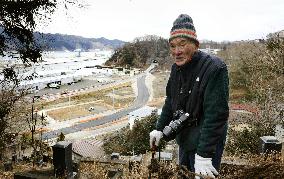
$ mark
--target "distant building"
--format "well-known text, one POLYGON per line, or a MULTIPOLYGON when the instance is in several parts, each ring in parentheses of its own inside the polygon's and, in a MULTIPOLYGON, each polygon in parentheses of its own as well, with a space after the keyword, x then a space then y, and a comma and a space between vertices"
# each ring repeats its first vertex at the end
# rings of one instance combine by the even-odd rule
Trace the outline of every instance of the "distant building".
POLYGON ((172 161, 173 157, 172 153, 166 152, 159 152, 161 153, 157 152, 156 153, 156 157, 154 158, 160 158, 161 161, 172 161))
POLYGON ((141 154, 139 155, 137 155, 131 156, 129 160, 133 162, 137 162, 141 163, 142 161, 143 155, 141 154))
POLYGON ((81 57, 81 55, 82 49, 75 49, 74 52, 78 52, 77 53, 76 57, 81 57))
POLYGON ((73 156, 73 160, 77 162, 81 160, 83 158, 89 158, 93 159, 96 158, 100 158, 104 156, 104 153, 100 151, 102 151, 101 147, 103 143, 101 141, 94 139, 89 139, 85 140, 80 140, 75 142, 74 141, 72 146, 73 156))
POLYGON ((154 112, 156 113, 156 108, 154 107, 145 106, 143 107, 138 109, 134 111, 129 113, 128 116, 128 122, 130 126, 131 131, 135 122, 135 120, 140 120, 150 115, 154 112))
POLYGON ((204 49, 199 49, 200 51, 211 54, 216 55, 218 52, 219 51, 222 49, 214 49, 209 47, 211 46, 208 46, 204 49))

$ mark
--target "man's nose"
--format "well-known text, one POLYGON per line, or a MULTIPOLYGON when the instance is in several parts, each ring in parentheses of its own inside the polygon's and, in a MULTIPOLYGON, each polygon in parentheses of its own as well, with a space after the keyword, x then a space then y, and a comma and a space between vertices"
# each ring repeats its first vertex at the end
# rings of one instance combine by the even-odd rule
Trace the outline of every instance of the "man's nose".
POLYGON ((180 48, 176 48, 175 52, 176 56, 178 56, 182 54, 182 50, 181 52, 180 48))

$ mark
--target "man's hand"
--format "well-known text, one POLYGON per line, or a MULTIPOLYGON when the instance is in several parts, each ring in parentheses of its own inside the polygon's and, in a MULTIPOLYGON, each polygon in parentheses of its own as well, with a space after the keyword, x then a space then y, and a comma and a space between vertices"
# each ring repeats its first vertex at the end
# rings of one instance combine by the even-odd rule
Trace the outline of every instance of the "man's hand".
MULTIPOLYGON (((215 175, 219 175, 218 174, 217 170, 213 167, 212 162, 212 158, 204 158, 200 156, 197 154, 195 154, 195 162, 194 166, 195 170, 195 173, 200 174, 205 176, 209 176, 213 178, 215 178, 214 174, 215 175)), ((199 179, 201 177, 196 176, 195 179, 199 179)))
POLYGON ((153 130, 154 131, 150 132, 150 148, 154 147, 153 146, 153 144, 154 142, 156 146, 158 146, 161 138, 163 137, 163 133, 161 131, 153 130))

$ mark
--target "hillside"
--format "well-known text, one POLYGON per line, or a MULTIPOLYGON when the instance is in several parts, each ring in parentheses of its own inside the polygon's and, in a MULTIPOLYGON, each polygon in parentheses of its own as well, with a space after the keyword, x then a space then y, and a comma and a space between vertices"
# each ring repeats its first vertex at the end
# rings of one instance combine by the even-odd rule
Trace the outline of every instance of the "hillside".
MULTIPOLYGON (((113 50, 123 46, 125 42, 117 39, 111 40, 108 39, 104 37, 98 38, 87 38, 80 36, 61 34, 58 33, 54 34, 46 33, 48 34, 36 32, 34 34, 34 38, 36 39, 36 43, 45 50, 51 50, 58 51, 67 50, 72 51, 79 48, 85 51, 91 50, 94 49, 113 49, 113 50)), ((16 42, 12 39, 10 40, 5 42, 5 43, 9 49, 14 49, 16 45, 14 44, 18 42, 16 42)), ((4 37, 8 35, 4 33, 3 34, 3 29, 0 25, 0 32, 4 37)))
POLYGON ((170 58, 169 57, 169 49, 168 40, 161 37, 156 36, 152 35, 148 35, 150 36, 141 37, 134 40, 133 42, 124 44, 124 46, 120 48, 116 49, 113 55, 106 63, 108 65, 126 66, 142 68, 148 65, 155 60, 159 63, 160 66, 170 66, 171 62, 170 58))
POLYGON ((99 38, 87 38, 79 36, 70 35, 58 34, 43 34, 36 32, 34 35, 39 45, 43 47, 48 50, 53 50, 57 51, 62 50, 67 50, 72 51, 79 48, 84 50, 99 49, 115 49, 120 47, 125 44, 125 42, 120 40, 114 39, 115 40, 110 40, 103 37, 99 38))

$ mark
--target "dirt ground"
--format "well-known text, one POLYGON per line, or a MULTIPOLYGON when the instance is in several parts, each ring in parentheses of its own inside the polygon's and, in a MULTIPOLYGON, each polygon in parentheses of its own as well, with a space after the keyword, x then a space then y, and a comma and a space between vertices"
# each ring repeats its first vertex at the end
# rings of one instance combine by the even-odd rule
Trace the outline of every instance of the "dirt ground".
POLYGON ((85 94, 78 95, 71 97, 70 101, 64 100, 58 100, 54 105, 53 103, 45 108, 49 108, 53 107, 54 109, 47 112, 48 115, 56 120, 60 121, 67 120, 88 115, 101 113, 113 109, 118 109, 126 107, 130 105, 134 101, 135 97, 134 92, 130 84, 124 84, 126 85, 115 87, 117 88, 103 90, 96 92, 92 92, 85 94), (92 107, 92 110, 89 109, 92 107))
MULTIPOLYGON (((218 179, 284 179, 284 164, 281 160, 279 154, 275 154, 273 155, 249 156, 235 157, 231 162, 227 161, 221 163, 221 169, 217 178, 218 179), (238 160, 243 162, 237 162, 238 160)), ((157 170, 151 173, 151 179, 194 179, 194 173, 190 172, 185 168, 177 165, 173 162, 167 162, 169 163, 161 162, 156 162, 155 166, 157 170)), ((120 161, 113 161, 116 165, 112 165, 112 169, 120 168, 123 173, 122 179, 137 178, 148 178, 151 167, 150 162, 142 162, 142 165, 135 164, 131 171, 130 170, 128 161, 124 162, 119 160, 120 161)), ((80 172, 81 178, 88 179, 99 177, 103 179, 107 178, 108 168, 102 167, 106 165, 93 162, 87 164, 82 162, 80 165, 80 172)), ((41 171, 40 174, 49 169, 53 166, 51 164, 47 164, 46 167, 38 167, 32 168, 32 163, 27 163, 25 164, 21 163, 13 165, 14 171, 4 172, 2 164, 0 160, 0 178, 11 179, 13 178, 13 173, 21 171, 41 171)))
MULTIPOLYGON (((235 162, 222 162, 221 166, 221 170, 219 171, 219 175, 217 179, 284 179, 284 164, 281 160, 279 154, 275 155, 257 156, 235 157, 234 160, 236 160, 235 162), (243 163, 236 162, 240 159, 243 163)), ((194 179, 194 173, 190 172, 184 167, 177 166, 171 163, 167 164, 165 163, 159 163, 158 166, 158 172, 151 174, 156 177, 153 178, 164 179, 172 178, 174 179, 178 178, 179 179, 183 178, 184 179, 194 179)), ((149 168, 153 167, 150 164, 148 167, 149 168)))
POLYGON ((160 108, 163 106, 166 95, 166 84, 168 80, 170 73, 169 71, 165 72, 166 71, 158 71, 160 70, 156 71, 152 74, 155 78, 153 81, 153 97, 152 101, 148 102, 148 105, 151 106, 155 107, 160 108))
POLYGON ((266 162, 268 163, 264 163, 252 166, 248 165, 242 165, 224 164, 222 165, 222 169, 220 173, 220 177, 218 178, 237 179, 243 179, 247 178, 248 179, 283 179, 284 177, 284 165, 280 163, 272 162, 266 162))

